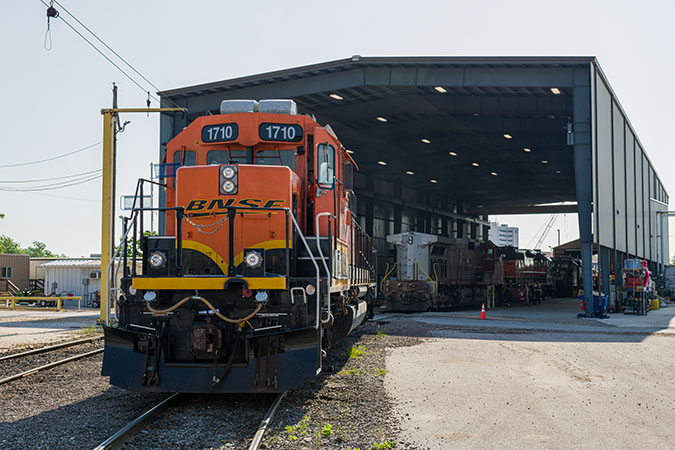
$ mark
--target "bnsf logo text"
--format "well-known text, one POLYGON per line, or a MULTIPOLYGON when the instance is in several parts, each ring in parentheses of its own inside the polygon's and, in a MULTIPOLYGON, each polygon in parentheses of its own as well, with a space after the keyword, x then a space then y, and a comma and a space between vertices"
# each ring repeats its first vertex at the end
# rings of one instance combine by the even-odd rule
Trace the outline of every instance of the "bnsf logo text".
POLYGON ((253 208, 257 208, 261 207, 268 208, 275 208, 280 207, 284 204, 284 200, 270 200, 264 201, 260 199, 241 199, 237 200, 231 198, 226 200, 222 199, 204 200, 194 200, 190 201, 185 210, 192 212, 201 211, 224 210, 231 206, 239 206, 253 208))

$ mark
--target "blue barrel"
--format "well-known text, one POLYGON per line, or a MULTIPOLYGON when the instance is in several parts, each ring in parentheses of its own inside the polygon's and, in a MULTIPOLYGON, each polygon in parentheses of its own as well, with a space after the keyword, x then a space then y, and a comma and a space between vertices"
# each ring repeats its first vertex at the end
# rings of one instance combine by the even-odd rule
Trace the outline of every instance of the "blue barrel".
POLYGON ((602 297, 602 311, 600 311, 599 307, 600 307, 599 303, 600 303, 599 295, 593 295, 593 313, 597 315, 600 314, 605 314, 607 310, 607 296, 603 294, 602 297))

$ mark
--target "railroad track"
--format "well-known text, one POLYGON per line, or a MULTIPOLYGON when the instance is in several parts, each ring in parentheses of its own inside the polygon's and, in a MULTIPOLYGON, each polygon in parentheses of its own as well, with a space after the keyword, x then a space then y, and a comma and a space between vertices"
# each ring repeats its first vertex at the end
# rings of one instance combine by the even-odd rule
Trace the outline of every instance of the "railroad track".
MULTIPOLYGON (((7 355, 0 357, 0 363, 7 361, 12 361, 17 362, 17 360, 28 359, 33 356, 48 353, 55 352, 77 346, 92 343, 102 339, 103 337, 99 336, 97 337, 87 338, 68 342, 23 352, 7 355)), ((5 377, 0 379, 0 385, 34 374, 41 371, 45 370, 74 361, 101 353, 105 349, 101 348, 95 350, 77 354, 45 364, 39 365, 5 377)))
MULTIPOLYGON (((188 394, 174 393, 129 423, 96 447, 95 450, 102 450, 117 449, 121 448, 123 444, 132 440, 135 435, 149 423, 152 418, 164 410, 173 402, 178 398, 183 397, 188 394)), ((262 439, 280 403, 286 394, 281 392, 275 399, 267 411, 255 434, 249 447, 249 450, 258 450, 262 442, 262 439)))

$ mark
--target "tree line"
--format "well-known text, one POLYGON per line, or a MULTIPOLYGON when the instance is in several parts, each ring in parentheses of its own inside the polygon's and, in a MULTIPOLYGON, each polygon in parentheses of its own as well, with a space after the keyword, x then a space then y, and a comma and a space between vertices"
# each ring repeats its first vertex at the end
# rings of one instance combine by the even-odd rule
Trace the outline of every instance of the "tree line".
POLYGON ((26 254, 33 258, 46 258, 67 257, 63 254, 58 255, 49 250, 44 242, 38 241, 34 241, 30 246, 23 248, 20 243, 8 236, 4 235, 0 235, 0 253, 9 254, 26 254))

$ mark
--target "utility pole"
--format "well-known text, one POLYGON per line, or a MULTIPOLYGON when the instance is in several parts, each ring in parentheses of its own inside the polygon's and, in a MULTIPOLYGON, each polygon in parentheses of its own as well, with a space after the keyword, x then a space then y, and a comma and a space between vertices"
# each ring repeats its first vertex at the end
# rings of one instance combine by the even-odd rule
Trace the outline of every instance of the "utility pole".
POLYGON ((558 237, 557 241, 557 245, 559 246, 561 245, 560 236, 560 229, 557 229, 557 237, 558 237))

